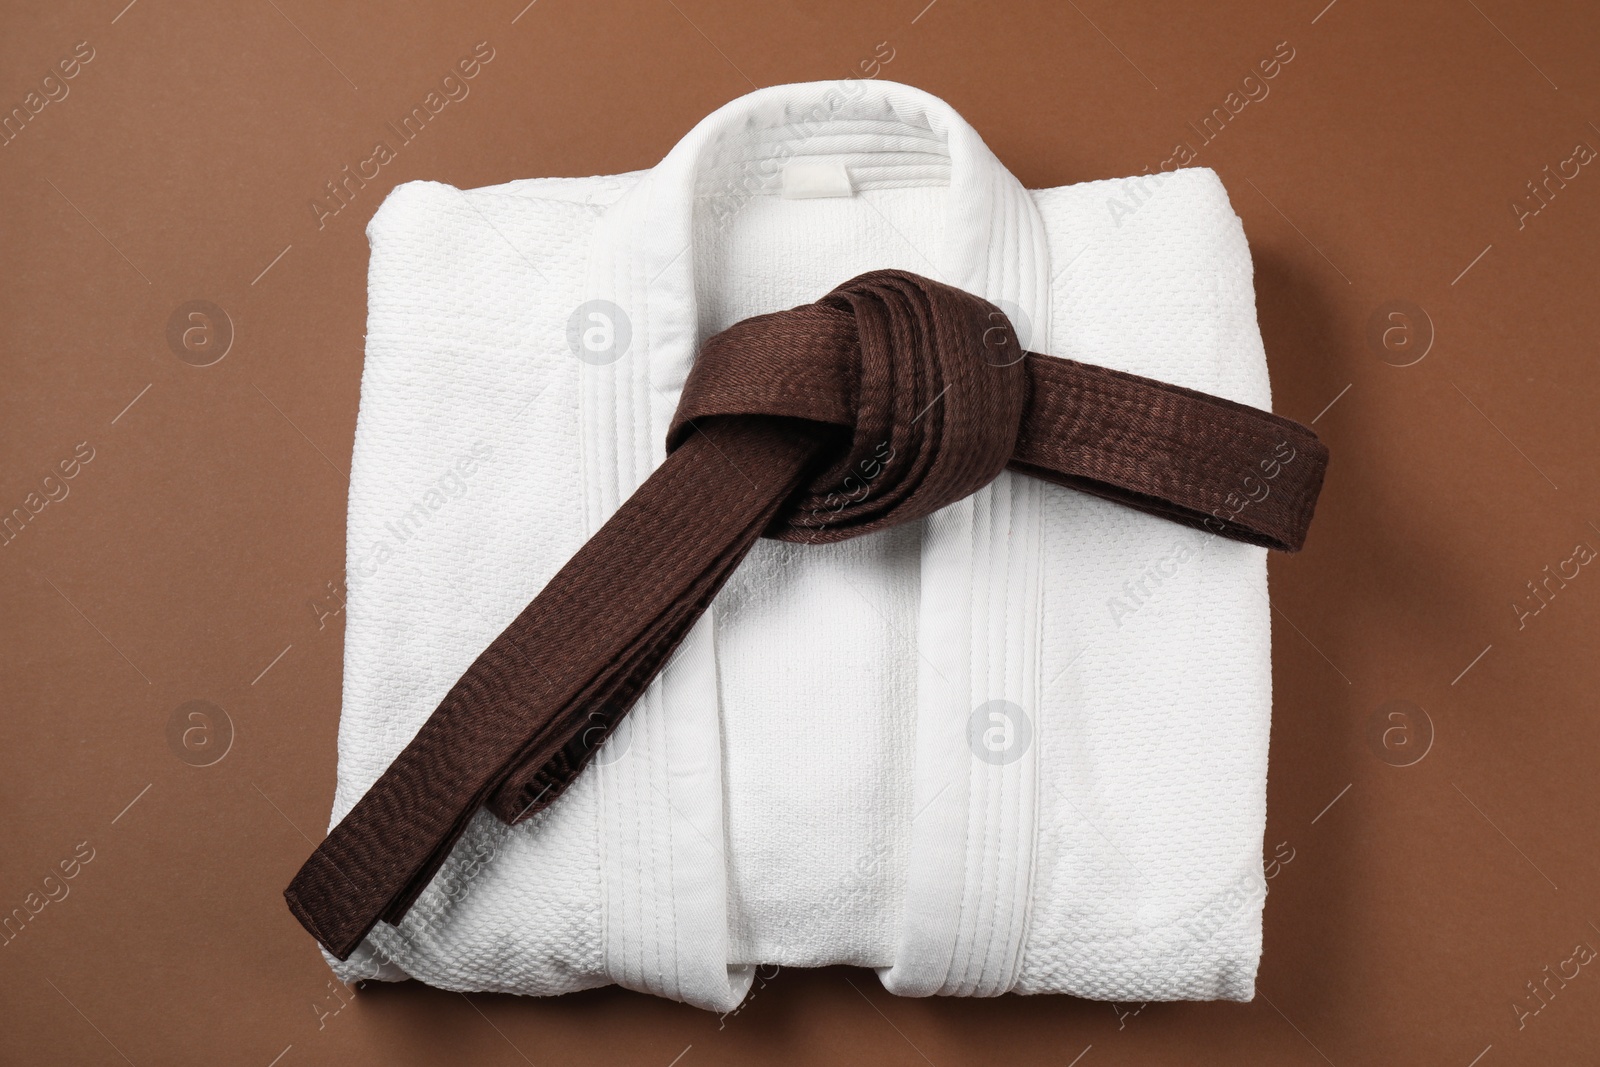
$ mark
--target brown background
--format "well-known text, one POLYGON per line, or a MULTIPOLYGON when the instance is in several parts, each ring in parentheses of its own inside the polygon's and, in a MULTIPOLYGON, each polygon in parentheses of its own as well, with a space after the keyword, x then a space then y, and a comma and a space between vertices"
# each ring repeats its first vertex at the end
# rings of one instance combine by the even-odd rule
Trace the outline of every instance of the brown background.
POLYGON ((8 4, 0 44, 0 108, 9 111, 84 39, 96 56, 0 155, 0 334, 5 343, 0 513, 21 505, 81 441, 95 456, 0 554, 4 709, 0 738, 0 912, 23 906, 82 841, 95 857, 0 950, 0 1062, 90 1064, 677 1063, 1373 1064, 1600 1063, 1600 963, 1585 967, 1540 1010, 1525 986, 1600 939, 1600 805, 1594 787, 1600 567, 1586 567, 1520 629, 1512 604, 1581 542, 1600 549, 1596 344, 1600 168, 1587 166, 1521 227, 1510 204, 1582 142, 1600 149, 1600 13, 1583 3, 1440 0, 1148 5, 809 2, 500 0, 456 4, 39 0, 8 4), (1050 186, 1153 169, 1282 40, 1296 56, 1195 160, 1220 171, 1250 238, 1278 411, 1317 424, 1334 462, 1307 551, 1273 560, 1275 706, 1267 846, 1293 858, 1272 870, 1258 998, 1251 1004, 1106 1005, 1062 997, 898 1001, 862 970, 783 971, 728 1019, 616 989, 545 1001, 397 986, 340 990, 279 894, 326 824, 334 780, 343 619, 336 612, 365 316, 366 222, 392 184, 422 177, 469 187, 531 176, 612 173, 650 166, 704 113, 755 86, 848 76, 886 40, 894 57, 880 72, 948 99, 1028 186, 1050 186), (497 58, 350 206, 319 229, 308 203, 481 40, 497 58), (226 359, 203 369, 182 362, 166 339, 169 316, 190 299, 219 304, 237 332, 226 359), (186 765, 168 739, 173 711, 189 700, 213 701, 233 724, 232 748, 212 767, 186 765), (1410 322, 1414 366, 1368 341, 1368 320, 1395 299, 1423 307, 1410 322), (1412 712, 1385 744, 1368 734, 1375 709, 1395 699, 1426 709, 1412 712))

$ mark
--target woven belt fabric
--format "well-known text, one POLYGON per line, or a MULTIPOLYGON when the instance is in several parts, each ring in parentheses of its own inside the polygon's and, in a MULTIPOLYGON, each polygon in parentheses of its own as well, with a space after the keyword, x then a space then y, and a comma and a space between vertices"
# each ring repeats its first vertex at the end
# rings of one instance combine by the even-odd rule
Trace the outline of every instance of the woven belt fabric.
POLYGON ((292 913, 332 955, 346 960, 379 920, 398 925, 480 807, 513 824, 546 807, 573 781, 682 641, 759 537, 823 545, 931 515, 987 485, 1007 468, 1239 541, 1290 552, 1301 548, 1326 469, 1327 449, 1308 428, 1267 412, 1150 379, 1022 350, 1004 313, 976 296, 906 271, 876 271, 849 280, 813 304, 744 320, 708 340, 695 361, 670 428, 665 460, 473 663, 390 767, 318 847, 284 892, 292 913))

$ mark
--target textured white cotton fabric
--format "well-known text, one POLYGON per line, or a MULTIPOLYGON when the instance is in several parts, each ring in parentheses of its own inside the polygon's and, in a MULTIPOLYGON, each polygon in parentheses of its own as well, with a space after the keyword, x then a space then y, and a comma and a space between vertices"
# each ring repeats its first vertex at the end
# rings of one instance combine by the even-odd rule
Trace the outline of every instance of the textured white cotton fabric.
MULTIPOLYGON (((1264 552, 1008 473, 991 487, 925 521, 825 548, 761 542, 589 771, 549 810, 513 829, 482 813, 401 927, 379 926, 339 976, 419 979, 445 988, 545 995, 614 983, 726 1012, 744 997, 756 964, 875 966, 889 990, 909 995, 1062 992, 1109 1000, 1250 999, 1259 952, 1271 655, 1264 552)), ((656 169, 608 178, 528 180, 476 191, 417 181, 395 189, 372 220, 368 341, 351 481, 345 690, 334 823, 345 814, 419 728, 461 672, 662 458, 665 428, 699 342, 740 318, 807 302, 863 270, 898 266, 981 294, 1008 311, 1026 346, 1270 407, 1246 241, 1216 175, 1199 169, 1026 193, 947 104, 905 85, 862 81, 775 87, 738 99, 704 120, 656 169), (783 197, 785 166, 807 173, 847 172, 833 196, 783 197)))

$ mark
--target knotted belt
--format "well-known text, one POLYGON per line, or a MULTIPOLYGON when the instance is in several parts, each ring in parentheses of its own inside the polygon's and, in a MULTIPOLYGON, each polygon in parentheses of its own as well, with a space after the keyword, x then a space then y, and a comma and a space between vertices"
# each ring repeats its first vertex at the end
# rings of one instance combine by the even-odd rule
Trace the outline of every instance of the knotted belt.
POLYGON ((474 662, 395 761, 314 852, 284 893, 294 915, 336 957, 346 960, 379 920, 398 925, 481 806, 512 824, 553 803, 627 712, 759 537, 820 545, 923 517, 980 489, 1008 468, 1240 541, 1291 552, 1300 549, 1323 478, 1328 451, 1310 430, 1279 416, 1177 386, 1022 350, 1004 314, 981 298, 905 271, 875 271, 846 282, 814 304, 743 320, 706 342, 686 383, 667 437, 667 458, 474 662))

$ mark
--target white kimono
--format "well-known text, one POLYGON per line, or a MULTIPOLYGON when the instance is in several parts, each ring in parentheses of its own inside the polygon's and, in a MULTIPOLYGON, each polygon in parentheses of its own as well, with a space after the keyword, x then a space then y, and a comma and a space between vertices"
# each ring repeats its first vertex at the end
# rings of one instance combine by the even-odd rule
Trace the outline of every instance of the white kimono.
MULTIPOLYGON (((1059 992, 1118 1001, 1251 998, 1260 948, 1271 661, 1264 552, 1010 472, 930 519, 827 547, 761 541, 595 761, 554 806, 514 829, 481 811, 447 864, 398 929, 381 924, 338 973, 343 979, 413 977, 442 988, 547 995, 613 983, 725 1012, 741 1002, 757 965, 875 967, 887 989, 903 995, 1059 992)), ((1026 192, 948 104, 906 85, 861 80, 771 87, 733 101, 701 122, 653 169, 613 177, 525 180, 469 191, 423 181, 397 187, 371 221, 370 316, 350 493, 345 681, 335 823, 385 769, 468 665, 663 458, 665 432, 699 342, 741 318, 810 301, 867 269, 902 268, 975 292, 1008 312, 1025 347, 1271 407, 1246 239, 1216 174, 1204 168, 1026 192)))

